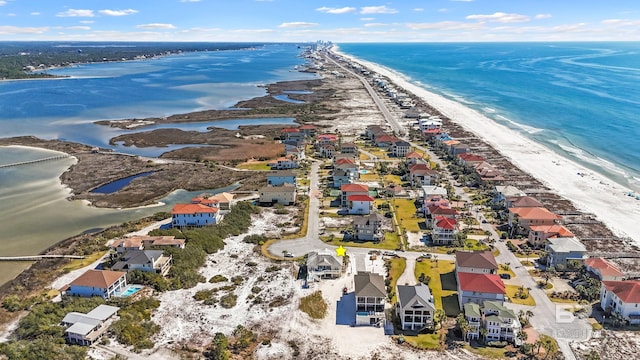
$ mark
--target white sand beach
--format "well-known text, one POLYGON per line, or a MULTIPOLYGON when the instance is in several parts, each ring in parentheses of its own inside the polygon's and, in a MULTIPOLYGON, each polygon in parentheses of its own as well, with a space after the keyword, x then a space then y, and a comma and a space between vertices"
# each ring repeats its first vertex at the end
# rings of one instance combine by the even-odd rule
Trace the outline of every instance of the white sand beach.
POLYGON ((618 236, 631 238, 640 246, 640 227, 637 223, 640 219, 640 201, 627 195, 631 190, 599 174, 592 171, 513 130, 495 122, 472 109, 442 96, 428 91, 410 82, 402 75, 379 65, 336 52, 388 78, 397 85, 419 97, 449 118, 475 134, 511 161, 513 164, 542 182, 553 191, 570 201, 581 211, 592 213, 618 236))

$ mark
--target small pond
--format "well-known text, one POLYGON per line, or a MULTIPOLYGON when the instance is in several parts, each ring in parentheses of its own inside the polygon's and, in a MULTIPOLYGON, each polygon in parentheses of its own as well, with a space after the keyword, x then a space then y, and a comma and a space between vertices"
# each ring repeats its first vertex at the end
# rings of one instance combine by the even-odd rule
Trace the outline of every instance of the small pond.
POLYGON ((93 193, 110 194, 118 191, 128 185, 132 181, 137 178, 138 178, 150 175, 154 173, 153 171, 149 172, 146 172, 119 179, 101 186, 91 191, 93 193))

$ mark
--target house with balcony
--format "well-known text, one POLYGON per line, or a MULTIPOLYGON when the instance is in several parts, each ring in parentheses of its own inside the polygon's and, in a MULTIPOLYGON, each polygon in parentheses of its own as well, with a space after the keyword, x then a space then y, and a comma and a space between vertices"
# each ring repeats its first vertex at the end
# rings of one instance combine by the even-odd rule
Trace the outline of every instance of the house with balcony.
POLYGON ((322 279, 329 279, 341 277, 342 270, 343 268, 341 259, 336 256, 335 251, 325 250, 323 251, 312 252, 308 254, 306 263, 308 274, 307 279, 311 280, 322 279))
POLYGON ((110 247, 115 250, 118 254, 122 254, 128 251, 135 250, 143 250, 146 248, 157 247, 168 247, 184 249, 185 245, 185 239, 177 239, 173 236, 144 236, 133 236, 115 240, 111 243, 110 247))
POLYGON ((89 346, 96 342, 108 329, 111 324, 116 320, 118 311, 121 308, 102 304, 85 314, 77 312, 70 312, 66 314, 61 323, 62 326, 66 327, 64 334, 67 343, 72 345, 89 346))
POLYGON ((112 270, 121 271, 132 271, 139 270, 145 272, 151 272, 165 276, 167 275, 171 265, 172 259, 171 255, 166 256, 162 250, 131 250, 124 253, 121 259, 112 266, 112 270))
POLYGON ((457 155, 456 160, 458 164, 463 166, 472 167, 476 164, 486 161, 486 159, 482 156, 471 153, 462 153, 457 155))
POLYGON ((360 184, 343 184, 340 186, 341 194, 341 207, 346 208, 348 207, 348 197, 354 195, 369 195, 369 189, 368 185, 360 184))
POLYGON ((433 298, 427 285, 421 283, 417 285, 397 285, 397 294, 396 313, 401 323, 402 330, 421 330, 425 328, 433 329, 434 323, 433 318, 435 311, 435 307, 433 303, 433 298))
POLYGON ((358 272, 354 277, 355 296, 356 308, 355 325, 374 325, 381 324, 385 319, 385 313, 384 313, 387 295, 384 279, 381 275, 375 273, 365 272, 358 272))
POLYGON ((286 183, 296 185, 296 175, 293 171, 289 170, 279 170, 277 171, 271 171, 267 173, 266 177, 268 185, 273 186, 280 186, 286 183))
POLYGON ((456 219, 443 216, 436 216, 433 221, 432 239, 433 245, 444 245, 451 244, 455 240, 457 235, 459 231, 459 227, 458 223, 456 219))
POLYGON ((432 205, 425 208, 424 212, 425 222, 428 228, 434 229, 439 218, 443 217, 456 220, 459 216, 459 212, 447 205, 432 205))
POLYGON ((612 314, 618 314, 627 322, 632 325, 640 324, 640 281, 636 280, 630 281, 603 281, 601 285, 600 305, 603 310, 612 314))
POLYGON ((306 136, 311 137, 316 135, 317 131, 317 127, 313 125, 309 124, 303 124, 305 125, 301 125, 298 129, 306 135, 306 136))
POLYGON ((555 224, 551 225, 535 225, 530 227, 528 238, 528 243, 536 247, 540 246, 545 244, 547 239, 552 238, 561 238, 576 237, 573 233, 561 224, 555 224))
POLYGON ((490 301, 484 301, 483 305, 484 321, 484 326, 487 330, 486 341, 506 341, 520 346, 520 341, 517 337, 518 333, 523 329, 514 311, 505 307, 502 302, 490 301))
POLYGON ((324 144, 319 146, 319 149, 320 157, 325 158, 333 158, 336 152, 336 147, 332 144, 324 144))
POLYGON ((455 251, 455 268, 457 272, 492 274, 497 274, 499 268, 496 260, 492 252, 488 250, 482 251, 455 251))
POLYGON ((193 204, 175 204, 172 210, 172 227, 199 227, 217 224, 221 218, 218 207, 213 207, 200 203, 193 204))
POLYGON ((587 257, 587 249, 577 238, 573 237, 571 238, 554 238, 548 239, 545 249, 547 253, 547 263, 549 267, 556 267, 561 264, 566 269, 568 262, 573 260, 583 262, 587 257))
POLYGON ((383 217, 378 213, 373 213, 366 216, 359 216, 354 218, 353 223, 353 235, 356 240, 365 241, 378 241, 383 240, 384 236, 381 230, 382 226, 383 217))
POLYGON ((263 204, 270 204, 295 205, 297 196, 296 185, 286 183, 280 186, 266 186, 259 189, 259 202, 263 204))
POLYGON ((61 291, 65 294, 71 296, 90 297, 97 296, 108 299, 120 292, 127 286, 126 276, 127 272, 106 270, 96 270, 92 269, 85 272, 66 286, 61 291))
POLYGON ((390 148, 392 156, 397 157, 404 157, 409 153, 411 148, 411 144, 409 142, 401 140, 398 140, 393 143, 390 148))
POLYGON ((560 221, 562 217, 549 211, 545 208, 541 207, 513 207, 509 209, 509 213, 508 222, 510 227, 514 226, 518 224, 528 231, 531 226, 549 225, 553 225, 560 221))
POLYGON ((340 147, 340 152, 343 154, 347 154, 355 156, 353 157, 357 156, 358 152, 357 147, 354 143, 342 143, 340 147))
POLYGON ((526 196, 526 193, 525 193, 516 187, 511 185, 496 185, 494 188, 494 197, 493 201, 497 203, 505 203, 507 198, 513 197, 517 197, 526 196))
POLYGON ((603 258, 594 257, 585 260, 585 270, 592 274, 602 281, 622 281, 624 278, 624 274, 618 266, 611 262, 603 258))
POLYGON ((475 273, 462 272, 456 271, 456 275, 458 282, 458 296, 460 309, 462 309, 464 304, 469 303, 483 304, 484 301, 496 301, 503 304, 506 293, 506 288, 501 278, 497 274, 475 273))
POLYGON ((352 215, 365 215, 371 213, 375 199, 368 195, 362 195, 356 194, 354 195, 349 195, 347 198, 347 205, 348 213, 352 215))
POLYGON ((294 169, 299 168, 299 159, 294 155, 288 155, 286 156, 277 158, 276 160, 269 163, 269 166, 274 170, 281 170, 294 169))
POLYGON ((479 305, 475 303, 467 303, 463 305, 463 310, 465 318, 469 325, 469 329, 466 334, 466 339, 467 341, 480 339, 480 331, 479 331, 482 326, 482 319, 483 321, 481 310, 479 305))

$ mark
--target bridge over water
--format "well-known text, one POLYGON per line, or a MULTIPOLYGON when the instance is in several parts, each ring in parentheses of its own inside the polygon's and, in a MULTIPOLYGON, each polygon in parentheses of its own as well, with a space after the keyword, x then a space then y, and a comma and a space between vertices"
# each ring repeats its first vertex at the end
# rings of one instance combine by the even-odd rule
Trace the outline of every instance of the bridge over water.
POLYGON ((2 168, 6 168, 19 166, 32 164, 49 161, 68 158, 71 156, 67 154, 62 154, 64 155, 58 155, 40 159, 31 160, 0 165, 0 169, 2 168))

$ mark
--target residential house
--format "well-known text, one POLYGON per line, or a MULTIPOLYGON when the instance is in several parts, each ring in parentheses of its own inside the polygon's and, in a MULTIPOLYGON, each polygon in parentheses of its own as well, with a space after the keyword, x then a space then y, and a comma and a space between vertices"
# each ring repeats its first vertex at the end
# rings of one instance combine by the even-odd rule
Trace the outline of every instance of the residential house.
POLYGON ((218 206, 220 210, 230 210, 233 203, 234 197, 234 195, 230 193, 226 192, 222 192, 214 195, 210 197, 212 199, 217 201, 218 202, 218 206))
POLYGON ((624 273, 620 269, 620 268, 611 262, 603 258, 599 258, 590 258, 585 260, 585 269, 592 274, 602 281, 620 281, 624 279, 624 273))
POLYGON ((552 225, 546 225, 530 226, 528 238, 529 243, 535 246, 539 246, 545 243, 547 239, 552 238, 556 238, 575 237, 575 235, 565 227, 559 224, 554 224, 552 225))
POLYGON ((355 194, 347 196, 347 203, 348 213, 351 214, 363 215, 368 214, 372 211, 373 208, 374 198, 368 195, 355 194))
POLYGON ((185 245, 185 239, 177 239, 173 236, 132 236, 114 240, 110 246, 112 248, 119 254, 134 250, 142 250, 149 247, 171 247, 184 249, 185 245))
POLYGON ((297 128, 284 128, 280 130, 281 138, 285 139, 286 140, 295 138, 300 135, 300 130, 297 128))
POLYGON ((344 184, 348 184, 352 183, 358 179, 353 172, 341 169, 337 169, 332 172, 332 188, 340 188, 344 184))
POLYGON ((294 169, 299 167, 299 163, 298 159, 294 156, 290 155, 286 155, 288 156, 278 158, 274 161, 269 163, 269 166, 274 170, 281 170, 294 169))
POLYGON ((191 199, 191 204, 200 204, 213 208, 219 208, 218 201, 209 197, 208 195, 204 194, 200 195, 191 199))
POLYGON ((311 137, 316 135, 317 131, 317 127, 313 125, 307 124, 301 125, 298 129, 306 135, 306 136, 311 137))
POLYGON ((374 142, 377 147, 381 147, 388 148, 392 146, 396 141, 399 141, 399 139, 393 136, 384 134, 386 135, 384 135, 376 136, 374 142))
POLYGON ((285 148, 286 156, 284 157, 289 157, 298 161, 302 160, 306 158, 305 150, 294 147, 286 148, 288 147, 285 148))
POLYGON ((498 203, 505 202, 507 198, 514 197, 519 197, 527 195, 516 187, 509 185, 496 185, 494 189, 494 201, 498 203))
POLYGON ((456 251, 455 254, 456 261, 455 262, 455 267, 457 272, 472 273, 497 274, 498 268, 497 262, 491 251, 487 250, 483 251, 456 251))
POLYGON ((442 133, 442 129, 438 128, 433 128, 435 129, 429 129, 422 131, 422 136, 425 141, 432 141, 438 136, 442 133))
POLYGON ((501 278, 495 274, 460 272, 456 271, 456 275, 458 282, 458 290, 459 306, 462 310, 464 304, 472 302, 472 303, 481 304, 485 301, 497 301, 502 305, 506 294, 506 288, 501 278))
POLYGON ((482 181, 487 182, 495 182, 504 181, 505 179, 501 171, 492 165, 486 162, 478 163, 473 165, 476 172, 479 176, 482 181))
POLYGON ((354 239, 362 241, 380 241, 383 237, 381 230, 383 218, 380 214, 376 213, 372 213, 367 216, 361 216, 355 217, 353 221, 354 231, 354 239))
POLYGON ((627 281, 602 281, 600 299, 600 305, 602 309, 613 314, 618 314, 630 324, 635 325, 640 324, 640 280, 627 281))
POLYGON ((369 188, 367 185, 359 184, 344 184, 340 186, 341 194, 341 206, 345 209, 348 205, 348 197, 352 195, 369 195, 369 188))
POLYGON ((358 154, 357 146, 353 143, 344 143, 340 145, 340 150, 342 154, 351 154, 355 156, 358 154))
POLYGON ((573 237, 571 238, 553 238, 549 239, 545 249, 547 253, 547 263, 549 267, 554 267, 558 268, 558 264, 566 268, 570 260, 584 261, 587 255, 587 249, 577 238, 573 237))
POLYGON ((442 126, 442 121, 439 117, 435 116, 431 116, 427 118, 422 118, 418 120, 418 125, 420 130, 423 132, 431 130, 441 130, 442 126))
POLYGON ((433 244, 438 245, 446 245, 450 244, 455 240, 457 235, 459 231, 458 227, 458 223, 456 219, 446 217, 442 216, 436 216, 433 222, 432 239, 433 244))
POLYGON ((392 143, 391 148, 391 152, 392 156, 397 157, 405 157, 409 152, 411 148, 411 144, 408 142, 401 140, 399 140, 392 143))
POLYGON ((172 211, 172 227, 199 227, 216 224, 220 221, 219 207, 212 207, 199 203, 197 204, 175 204, 172 211))
POLYGON ((518 334, 522 329, 520 322, 514 311, 505 307, 502 302, 492 301, 484 301, 483 305, 484 319, 484 325, 487 330, 486 341, 505 341, 519 345, 521 341, 517 338, 518 334))
POLYGON ((311 252, 308 254, 306 263, 308 274, 307 278, 311 280, 319 279, 336 278, 340 277, 343 267, 341 259, 336 256, 334 251, 324 250, 325 251, 311 252))
POLYGON ((416 187, 427 186, 432 185, 436 182, 439 177, 439 173, 435 170, 430 169, 428 164, 420 162, 416 162, 416 163, 408 166, 408 172, 407 179, 411 184, 411 186, 416 187))
POLYGON ((443 199, 446 199, 448 195, 447 190, 446 188, 432 185, 421 186, 422 196, 423 202, 427 201, 432 198, 437 196, 443 199))
POLYGON ((333 158, 336 152, 336 147, 332 144, 323 144, 319 146, 319 148, 320 156, 324 158, 333 158))
POLYGON ((121 259, 112 266, 112 270, 121 271, 132 271, 139 270, 145 272, 151 272, 166 276, 171 266, 172 256, 166 256, 162 250, 131 250, 124 253, 121 259))
POLYGON ((396 305, 396 312, 401 324, 402 330, 420 330, 424 328, 433 328, 434 323, 433 319, 435 311, 435 307, 433 303, 433 298, 427 285, 421 283, 417 285, 397 285, 397 297, 398 301, 396 305))
POLYGON ((515 226, 516 222, 526 230, 530 230, 530 226, 549 225, 553 225, 562 218, 558 215, 557 215, 542 207, 514 207, 509 209, 509 226, 515 226))
POLYGON ((358 165, 354 158, 350 158, 341 157, 339 158, 334 158, 334 162, 333 166, 334 170, 343 170, 348 172, 350 177, 357 179, 359 178, 359 170, 358 165))
POLYGON ((461 143, 457 142, 459 143, 452 143, 449 147, 448 153, 455 159, 455 157, 456 159, 458 154, 466 153, 470 153, 470 149, 468 145, 461 143))
POLYGON ((486 159, 482 156, 470 153, 462 153, 457 155, 457 161, 459 165, 465 166, 472 167, 476 164, 481 163, 486 161, 486 159))
POLYGON ((259 191, 259 203, 272 204, 276 203, 284 205, 292 205, 296 203, 297 194, 295 185, 285 183, 284 185, 280 186, 268 186, 262 187, 259 191))
POLYGON ((379 324, 384 321, 385 317, 384 310, 387 296, 384 279, 381 275, 375 273, 365 272, 358 272, 354 277, 355 296, 356 308, 356 325, 374 325, 379 324))
POLYGON ((144 245, 142 241, 141 237, 128 237, 130 238, 117 239, 112 242, 110 246, 113 249, 118 253, 123 253, 127 251, 134 250, 140 250, 144 249, 144 245))
POLYGON ((413 165, 423 161, 423 156, 419 153, 414 151, 410 151, 412 152, 407 153, 405 163, 408 169, 411 165, 413 165))
POLYGON ((86 314, 75 312, 71 312, 66 314, 62 321, 62 325, 68 328, 64 332, 67 343, 73 345, 90 346, 98 340, 107 330, 113 321, 115 321, 119 307, 112 306, 103 304, 98 306, 86 314))
POLYGON ((514 196, 506 198, 506 208, 526 208, 539 207, 543 207, 543 204, 535 198, 526 195, 524 196, 514 196))
POLYGON ((86 297, 99 296, 108 299, 120 292, 127 286, 126 277, 126 272, 106 270, 94 270, 92 269, 85 272, 65 287, 63 291, 66 295, 86 297))
POLYGON ((319 150, 322 145, 333 145, 335 151, 335 147, 338 143, 339 139, 338 135, 334 134, 318 134, 317 137, 316 145, 319 150))
POLYGON ((482 316, 479 304, 473 303, 467 303, 463 305, 463 312, 469 326, 469 329, 466 334, 466 340, 480 340, 480 330, 482 323, 482 316))
MULTIPOLYGON (((427 206, 424 210, 425 220, 426 226, 432 229, 436 226, 436 218, 443 218, 441 217, 457 220, 459 213, 458 211, 450 207, 448 203, 445 205, 435 205, 427 206)), ((444 202, 448 200, 444 199, 440 201, 444 202)), ((457 224, 456 227, 457 230, 457 224)))
POLYGON ((267 173, 266 177, 268 185, 275 186, 280 186, 286 184, 284 183, 295 185, 296 183, 296 175, 293 171, 289 170, 281 170, 277 171, 271 171, 267 173))
POLYGON ((370 125, 365 129, 365 133, 364 135, 370 140, 374 141, 377 136, 386 135, 386 132, 381 126, 377 125, 370 125))

